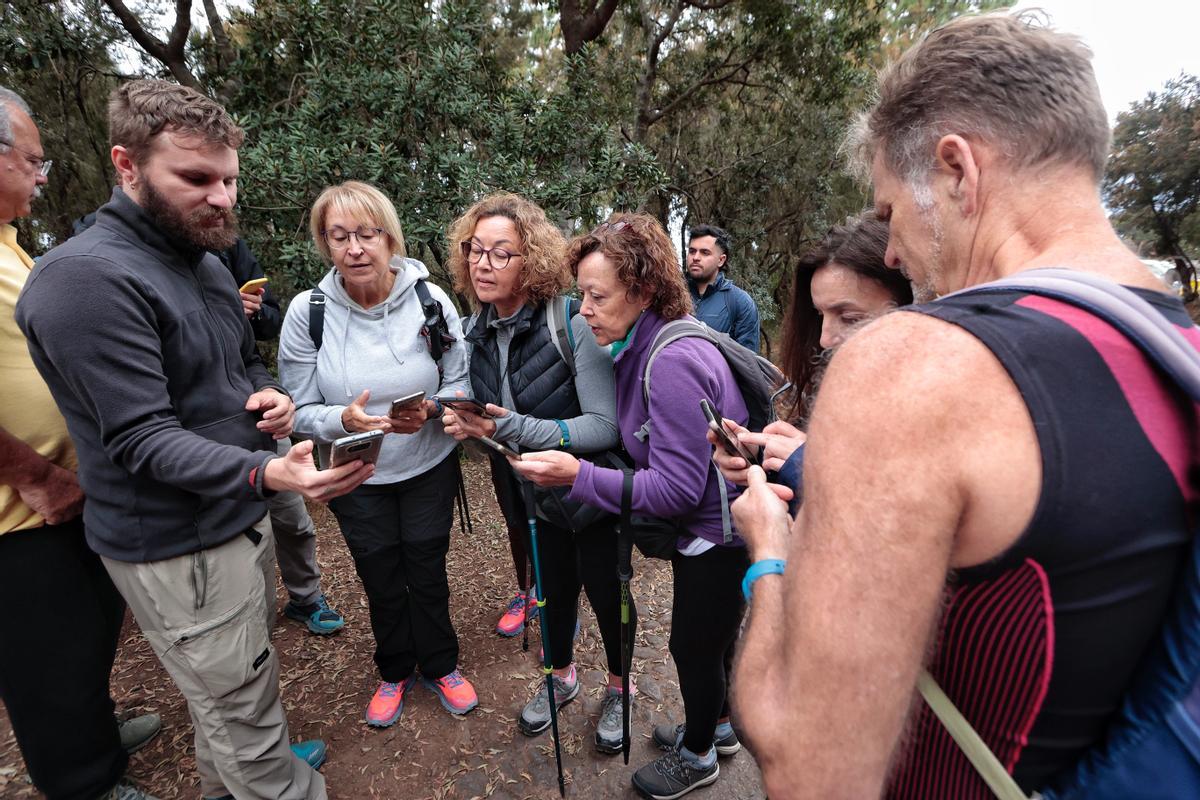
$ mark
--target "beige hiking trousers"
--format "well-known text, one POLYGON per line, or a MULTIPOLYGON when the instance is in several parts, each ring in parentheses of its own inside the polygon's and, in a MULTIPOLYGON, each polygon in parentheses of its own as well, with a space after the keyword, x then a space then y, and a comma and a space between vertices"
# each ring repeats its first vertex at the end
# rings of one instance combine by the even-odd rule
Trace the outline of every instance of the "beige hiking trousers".
POLYGON ((290 751, 287 721, 279 696, 279 664, 268 635, 275 616, 274 552, 269 517, 264 516, 254 527, 263 537, 256 546, 245 534, 205 551, 148 563, 126 563, 103 558, 104 565, 129 606, 150 645, 186 699, 195 730, 195 750, 203 797, 233 796, 238 800, 326 800, 324 778, 290 751))

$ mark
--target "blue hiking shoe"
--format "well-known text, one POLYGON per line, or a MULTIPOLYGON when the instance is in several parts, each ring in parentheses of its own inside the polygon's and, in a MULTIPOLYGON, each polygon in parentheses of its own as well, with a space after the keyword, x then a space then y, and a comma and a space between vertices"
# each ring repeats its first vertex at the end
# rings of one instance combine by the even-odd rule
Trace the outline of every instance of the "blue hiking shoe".
POLYGON ((320 739, 301 742, 291 745, 291 749, 294 754, 314 769, 319 769, 325 762, 327 754, 327 749, 325 743, 320 739))
POLYGON ((284 609, 285 616, 304 624, 310 632, 316 635, 330 635, 341 629, 344 625, 344 619, 341 614, 331 608, 323 594, 318 597, 316 602, 305 605, 300 605, 290 601, 284 609))

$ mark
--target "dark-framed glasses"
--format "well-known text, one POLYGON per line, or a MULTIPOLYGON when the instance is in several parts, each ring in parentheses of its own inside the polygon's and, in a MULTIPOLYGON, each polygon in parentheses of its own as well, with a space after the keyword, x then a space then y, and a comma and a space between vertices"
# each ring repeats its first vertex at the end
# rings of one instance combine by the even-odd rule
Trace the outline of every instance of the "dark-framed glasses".
POLYGON ((351 237, 354 237, 361 247, 370 247, 380 242, 385 232, 383 228, 373 227, 361 227, 350 232, 340 226, 320 231, 325 241, 331 250, 340 251, 349 248, 351 237))
POLYGON ((478 264, 485 256, 492 269, 503 270, 509 266, 511 259, 522 257, 522 253, 515 253, 500 247, 484 248, 474 241, 465 241, 460 244, 461 251, 465 259, 472 264, 478 264))
POLYGON ((53 160, 47 160, 28 151, 18 147, 13 143, 8 141, 0 140, 0 144, 11 148, 22 154, 25 158, 34 168, 37 174, 47 178, 53 164, 53 160))

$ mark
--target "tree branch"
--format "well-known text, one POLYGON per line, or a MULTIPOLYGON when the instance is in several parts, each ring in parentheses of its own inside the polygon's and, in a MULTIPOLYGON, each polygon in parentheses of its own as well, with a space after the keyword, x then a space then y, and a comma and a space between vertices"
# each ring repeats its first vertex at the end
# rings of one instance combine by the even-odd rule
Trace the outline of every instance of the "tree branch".
POLYGON ((218 52, 224 66, 228 66, 235 60, 236 56, 216 7, 215 0, 202 0, 209 25, 210 31, 217 46, 218 52))
POLYGON ((563 33, 565 54, 570 55, 579 52, 586 43, 594 40, 602 34, 618 5, 618 0, 591 0, 589 10, 585 12, 579 0, 560 0, 560 27, 563 33))
POLYGON ((180 83, 202 91, 202 87, 198 80, 187 67, 184 49, 191 26, 190 13, 192 0, 176 0, 176 18, 168 40, 164 42, 158 39, 148 32, 139 19, 121 0, 103 0, 105 4, 116 15, 122 26, 142 49, 150 56, 164 65, 175 79, 180 83))

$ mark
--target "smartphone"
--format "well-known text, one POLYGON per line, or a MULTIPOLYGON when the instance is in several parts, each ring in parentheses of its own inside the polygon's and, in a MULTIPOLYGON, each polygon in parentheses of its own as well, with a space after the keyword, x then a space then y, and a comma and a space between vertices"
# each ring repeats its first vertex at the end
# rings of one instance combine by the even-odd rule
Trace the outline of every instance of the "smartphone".
POLYGON ((395 399, 391 404, 388 416, 393 418, 398 417, 401 411, 414 409, 420 406, 423 402, 426 395, 424 391, 420 391, 395 399))
POLYGON ((468 397, 446 396, 440 396, 435 398, 442 406, 457 410, 461 410, 470 412, 480 416, 491 416, 487 413, 485 404, 468 397))
POLYGON ((258 278, 256 279, 252 279, 246 282, 240 287, 239 292, 244 293, 251 293, 256 292, 263 287, 269 282, 267 278, 258 278))
POLYGON ((494 440, 489 437, 479 437, 479 441, 489 447, 506 456, 517 460, 521 460, 521 455, 504 444, 494 440))
POLYGON ((365 432, 357 433, 337 439, 332 443, 329 467, 335 467, 358 460, 366 464, 372 464, 377 461, 385 433, 379 429, 365 432))
POLYGON ((708 422, 709 428, 716 433, 717 437, 727 454, 740 457, 746 460, 748 464, 760 464, 759 458, 735 440, 730 434, 724 424, 724 420, 719 413, 707 399, 700 399, 700 406, 708 422))

